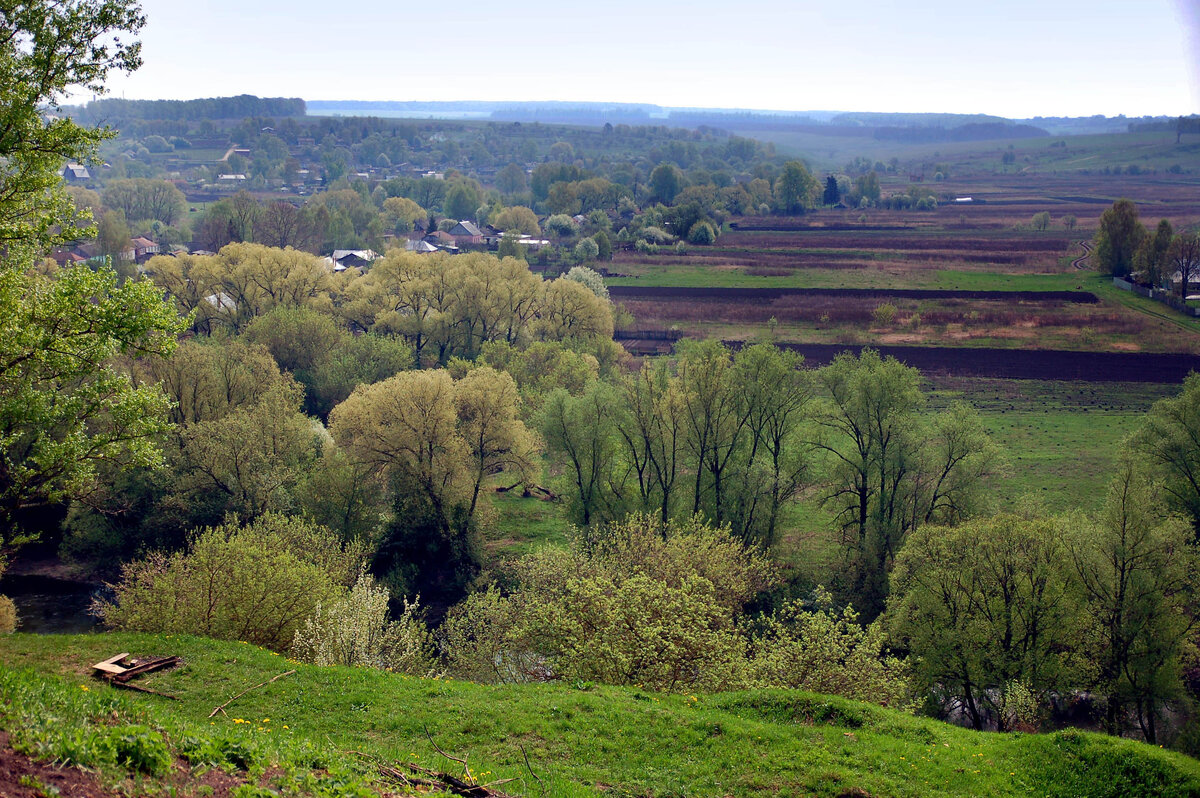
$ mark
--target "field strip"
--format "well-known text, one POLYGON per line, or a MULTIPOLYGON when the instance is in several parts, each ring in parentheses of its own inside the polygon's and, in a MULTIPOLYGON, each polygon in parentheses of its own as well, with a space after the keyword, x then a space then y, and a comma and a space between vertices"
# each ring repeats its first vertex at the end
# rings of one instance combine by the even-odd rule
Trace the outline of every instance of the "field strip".
POLYGON ((1037 291, 941 289, 806 288, 692 287, 648 286, 618 285, 609 287, 610 296, 619 299, 645 298, 660 299, 748 301, 767 302, 787 296, 838 297, 868 297, 918 299, 965 299, 1003 301, 1041 301, 1095 304, 1101 300, 1094 294, 1086 291, 1067 291, 1059 290, 1037 291))
MULTIPOLYGON (((817 366, 831 362, 838 354, 848 351, 857 354, 864 348, 874 349, 884 356, 891 356, 926 374, 1028 380, 1180 384, 1191 371, 1200 371, 1200 355, 1177 353, 1127 353, 1059 350, 998 349, 992 348, 800 343, 778 342, 776 346, 803 354, 808 365, 817 366)), ((645 331, 645 338, 620 341, 634 354, 663 354, 677 336, 668 331, 645 331)), ((724 344, 735 349, 744 345, 745 341, 725 340, 724 344)))

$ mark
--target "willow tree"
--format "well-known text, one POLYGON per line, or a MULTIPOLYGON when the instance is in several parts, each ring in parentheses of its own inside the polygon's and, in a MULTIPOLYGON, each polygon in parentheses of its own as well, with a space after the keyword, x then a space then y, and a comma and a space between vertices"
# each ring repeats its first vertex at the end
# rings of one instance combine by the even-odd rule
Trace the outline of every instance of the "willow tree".
POLYGON ((397 579, 409 589, 427 579, 435 580, 432 589, 456 594, 478 566, 474 534, 486 479, 495 471, 510 470, 526 474, 531 470, 538 442, 520 420, 517 389, 510 375, 480 366, 456 382, 446 370, 408 371, 374 384, 361 386, 330 414, 330 433, 351 460, 392 483, 396 514, 380 553, 380 570, 401 572, 397 579))

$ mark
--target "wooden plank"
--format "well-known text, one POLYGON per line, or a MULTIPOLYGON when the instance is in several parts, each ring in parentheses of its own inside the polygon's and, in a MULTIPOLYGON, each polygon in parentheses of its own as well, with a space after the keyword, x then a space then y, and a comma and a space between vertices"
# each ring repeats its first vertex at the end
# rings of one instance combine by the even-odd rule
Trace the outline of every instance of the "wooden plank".
POLYGON ((112 680, 124 683, 138 676, 179 664, 181 661, 178 656, 169 656, 140 663, 112 676, 112 680))
POLYGON ((130 656, 129 652, 125 652, 93 665, 93 669, 102 672, 114 675, 118 675, 123 673, 128 669, 117 664, 119 662, 130 656))

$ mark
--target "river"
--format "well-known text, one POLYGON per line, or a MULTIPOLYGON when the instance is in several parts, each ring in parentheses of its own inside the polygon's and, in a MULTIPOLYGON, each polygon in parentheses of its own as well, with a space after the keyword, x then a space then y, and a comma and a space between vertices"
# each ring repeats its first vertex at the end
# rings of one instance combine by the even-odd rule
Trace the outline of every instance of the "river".
POLYGON ((0 580, 0 595, 6 595, 12 599, 16 607, 19 621, 18 631, 34 633, 81 633, 97 630, 99 626, 98 620, 89 613, 89 605, 101 586, 40 575, 16 575, 9 573, 0 580))

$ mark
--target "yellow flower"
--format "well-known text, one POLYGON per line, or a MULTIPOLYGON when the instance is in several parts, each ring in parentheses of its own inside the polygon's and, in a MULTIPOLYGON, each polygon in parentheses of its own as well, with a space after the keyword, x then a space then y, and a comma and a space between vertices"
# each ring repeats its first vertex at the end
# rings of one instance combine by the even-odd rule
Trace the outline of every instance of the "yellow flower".
POLYGON ((90 691, 90 688, 86 685, 80 685, 81 690, 86 691, 90 691))

